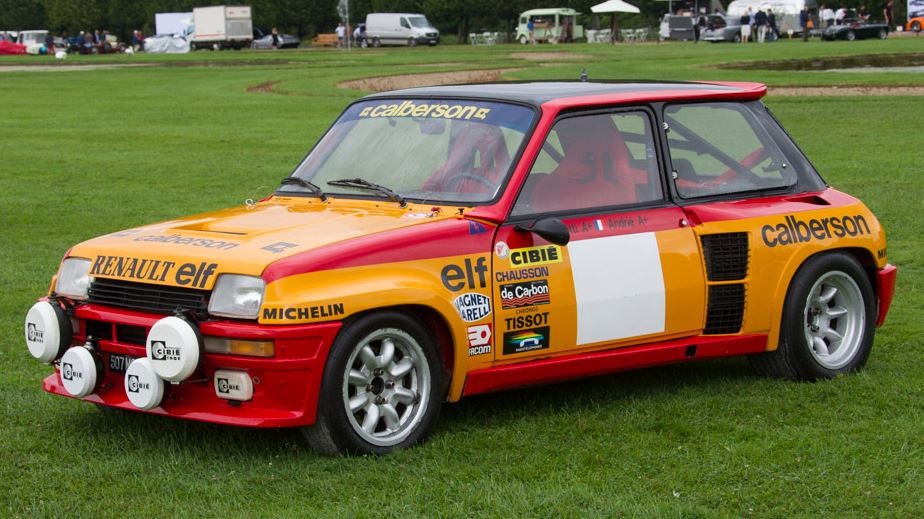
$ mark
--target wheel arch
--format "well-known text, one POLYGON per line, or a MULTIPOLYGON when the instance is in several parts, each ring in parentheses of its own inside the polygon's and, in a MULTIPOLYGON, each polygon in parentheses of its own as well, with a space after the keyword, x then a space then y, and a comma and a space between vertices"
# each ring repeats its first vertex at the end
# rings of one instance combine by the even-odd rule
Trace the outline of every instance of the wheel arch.
POLYGON ((870 283, 873 288, 874 296, 878 298, 879 293, 876 275, 877 265, 873 251, 862 247, 840 247, 828 249, 807 251, 805 255, 794 256, 782 273, 786 274, 780 277, 780 281, 775 291, 774 304, 772 311, 771 324, 767 340, 767 351, 777 350, 779 344, 783 312, 786 300, 794 278, 801 268, 811 260, 820 256, 839 252, 848 254, 859 262, 870 283))
MULTIPOLYGON (((456 341, 453 337, 452 329, 446 317, 434 307, 421 304, 401 304, 367 309, 353 314, 344 320, 344 325, 338 335, 352 322, 364 316, 380 312, 395 311, 414 318, 420 322, 428 331, 436 344, 442 364, 444 379, 444 393, 453 386, 453 382, 458 379, 464 380, 464 375, 457 377, 455 371, 455 366, 463 364, 456 360, 461 351, 455 347, 456 341)), ((444 396, 451 401, 457 401, 459 397, 452 398, 453 391, 444 396)), ((461 394, 461 387, 457 393, 461 394)))

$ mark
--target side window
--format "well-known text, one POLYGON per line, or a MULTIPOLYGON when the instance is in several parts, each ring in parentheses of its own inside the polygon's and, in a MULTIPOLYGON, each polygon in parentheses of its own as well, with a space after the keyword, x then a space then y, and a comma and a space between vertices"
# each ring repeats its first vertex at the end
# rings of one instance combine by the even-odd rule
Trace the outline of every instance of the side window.
POLYGON ((401 18, 400 23, 403 28, 410 29, 410 25, 406 18, 401 18))
POLYGON ((669 147, 675 185, 679 195, 684 198, 691 198, 787 187, 797 182, 797 174, 754 115, 745 106, 735 103, 706 103, 668 106, 663 117, 668 126, 667 141, 669 147))
POLYGON ((662 199, 662 192, 650 117, 644 111, 627 111, 623 112, 569 117, 558 121, 551 130, 531 170, 512 212, 514 216, 563 211, 572 211, 649 202, 662 199))

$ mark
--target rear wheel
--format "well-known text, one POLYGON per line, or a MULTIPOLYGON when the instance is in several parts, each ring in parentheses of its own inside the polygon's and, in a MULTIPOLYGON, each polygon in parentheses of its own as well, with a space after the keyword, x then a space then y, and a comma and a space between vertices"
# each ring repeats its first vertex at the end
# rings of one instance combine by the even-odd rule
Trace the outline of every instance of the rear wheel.
POLYGON ((736 33, 733 38, 733 41, 736 43, 740 43, 741 41, 741 37, 740 33, 736 33))
POLYGON ((883 40, 887 38, 888 34, 887 30, 883 29, 880 29, 878 33, 878 38, 881 40, 883 40))
POLYGON ((854 31, 851 30, 846 33, 846 40, 850 41, 854 41, 856 39, 856 35, 854 31))
POLYGON ((911 24, 911 30, 914 32, 920 32, 921 30, 921 23, 917 21, 916 21, 911 24))
POLYGON ((325 455, 348 454, 385 454, 395 449, 406 448, 422 441, 429 435, 437 419, 443 395, 442 363, 426 328, 415 319, 399 312, 382 312, 364 316, 347 325, 334 343, 325 368, 319 402, 316 424, 302 430, 313 450, 325 455))
POLYGON ((814 380, 833 377, 858 370, 866 363, 871 350, 875 329, 876 302, 870 280, 857 260, 846 253, 836 252, 813 257, 800 267, 789 286, 783 311, 779 346, 777 350, 752 357, 753 364, 764 374, 799 380, 814 380))
POLYGON ((373 38, 372 43, 373 47, 377 48, 381 46, 381 42, 379 38, 373 38))

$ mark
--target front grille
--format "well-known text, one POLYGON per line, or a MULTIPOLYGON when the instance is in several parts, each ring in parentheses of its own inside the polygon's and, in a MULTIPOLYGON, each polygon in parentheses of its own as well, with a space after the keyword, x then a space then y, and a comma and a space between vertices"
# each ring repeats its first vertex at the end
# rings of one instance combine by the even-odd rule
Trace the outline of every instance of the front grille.
POLYGON ((89 287, 88 298, 89 302, 104 305, 158 314, 172 314, 178 308, 191 311, 197 314, 206 315, 210 291, 140 283, 98 278, 89 287))
POLYGON ((116 325, 117 335, 118 342, 138 345, 142 346, 146 345, 147 331, 145 328, 139 326, 121 325, 116 325))
POLYGON ((701 239, 705 260, 708 279, 712 281, 728 281, 744 279, 747 275, 749 254, 748 247, 748 233, 738 232, 740 233, 728 233, 703 235, 701 239))
POLYGON ((726 284, 722 285, 712 285, 708 287, 708 302, 706 326, 703 333, 710 334, 723 334, 738 333, 741 329, 744 312, 745 296, 745 288, 743 284, 726 284))
POLYGON ((85 323, 85 331, 86 335, 98 340, 113 340, 112 326, 111 323, 92 320, 87 320, 85 323))

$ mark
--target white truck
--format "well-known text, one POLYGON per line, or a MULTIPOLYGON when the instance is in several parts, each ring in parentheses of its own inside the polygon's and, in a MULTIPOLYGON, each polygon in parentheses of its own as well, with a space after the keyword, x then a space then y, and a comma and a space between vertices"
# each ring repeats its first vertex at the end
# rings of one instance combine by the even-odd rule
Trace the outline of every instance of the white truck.
POLYGON ((191 41, 191 47, 195 49, 210 48, 217 50, 225 48, 232 48, 238 50, 245 47, 249 47, 253 37, 253 30, 250 6, 223 6, 199 7, 193 9, 193 31, 191 41))
POLYGON ((366 39, 372 46, 377 47, 384 45, 402 45, 415 46, 419 43, 425 43, 431 46, 439 44, 439 31, 421 14, 399 13, 369 13, 366 19, 366 39))

